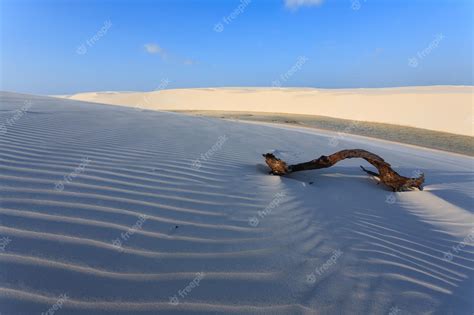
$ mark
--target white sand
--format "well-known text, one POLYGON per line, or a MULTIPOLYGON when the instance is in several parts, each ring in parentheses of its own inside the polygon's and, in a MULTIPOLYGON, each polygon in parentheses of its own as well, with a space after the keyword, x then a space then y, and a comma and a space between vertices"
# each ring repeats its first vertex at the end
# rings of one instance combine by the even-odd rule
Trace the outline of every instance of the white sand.
POLYGON ((415 87, 372 89, 307 89, 290 88, 286 89, 254 88, 179 89, 150 92, 104 92, 82 93, 66 97, 78 100, 118 105, 135 106, 152 109, 181 110, 216 110, 266 112, 318 115, 347 119, 394 124, 421 128, 464 135, 474 136, 473 96, 474 86, 431 86, 429 87, 415 87))
POLYGON ((360 137, 338 138, 339 146, 330 145, 334 133, 278 126, 251 124, 55 99, 2 93, 0 105, 0 123, 10 122, 0 137, 0 238, 10 240, 0 253, 0 311, 4 314, 40 314, 56 307, 56 314, 419 314, 472 314, 474 290, 473 205, 473 158, 360 137), (426 173, 427 183, 424 192, 390 193, 360 171, 359 164, 367 166, 364 160, 348 160, 328 169, 294 174, 284 178, 268 175, 260 153, 273 151, 288 160, 304 161, 343 148, 363 148, 381 155, 402 174, 411 175, 416 170, 426 173), (21 116, 14 112, 29 98, 32 107, 21 116), (255 217, 260 221, 252 227, 248 219, 255 217), (113 240, 121 241, 122 249, 111 244, 113 240), (176 305, 168 303, 173 296, 179 298, 176 305), (200 285, 185 289, 193 280, 200 285), (57 301, 63 293, 68 299, 57 301))

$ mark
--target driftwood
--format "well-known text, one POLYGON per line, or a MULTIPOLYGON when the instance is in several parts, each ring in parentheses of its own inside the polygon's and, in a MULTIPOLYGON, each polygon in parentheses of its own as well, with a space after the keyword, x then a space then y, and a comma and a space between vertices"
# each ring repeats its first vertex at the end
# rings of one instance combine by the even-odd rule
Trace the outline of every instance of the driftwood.
POLYGON ((424 174, 422 174, 416 178, 410 178, 402 176, 392 169, 389 163, 385 162, 380 156, 364 150, 358 149, 353 149, 349 150, 343 150, 328 156, 323 156, 311 161, 288 166, 286 162, 279 159, 270 153, 262 154, 265 158, 266 163, 271 169, 271 174, 281 176, 300 171, 318 169, 331 167, 340 161, 345 159, 358 158, 364 159, 378 169, 378 173, 368 170, 361 166, 362 170, 371 175, 377 178, 384 184, 389 187, 394 191, 404 191, 416 188, 422 191, 424 180, 424 174))

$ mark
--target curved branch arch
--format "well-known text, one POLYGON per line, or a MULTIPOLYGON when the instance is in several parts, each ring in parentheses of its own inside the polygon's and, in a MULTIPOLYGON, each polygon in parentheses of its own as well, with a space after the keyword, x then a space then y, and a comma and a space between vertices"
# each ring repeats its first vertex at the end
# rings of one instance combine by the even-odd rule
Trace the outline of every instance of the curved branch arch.
POLYGON ((362 158, 378 169, 379 174, 368 170, 361 166, 362 170, 371 175, 379 178, 382 183, 389 187, 394 191, 404 191, 416 188, 422 191, 424 180, 424 174, 422 174, 416 178, 411 178, 402 176, 392 169, 390 165, 379 156, 366 150, 358 149, 351 149, 349 150, 343 150, 327 156, 323 155, 316 159, 306 162, 292 165, 288 165, 285 161, 280 160, 271 153, 262 154, 265 158, 266 163, 271 169, 271 174, 282 176, 291 173, 300 171, 318 169, 331 167, 340 161, 345 159, 358 158, 362 158))

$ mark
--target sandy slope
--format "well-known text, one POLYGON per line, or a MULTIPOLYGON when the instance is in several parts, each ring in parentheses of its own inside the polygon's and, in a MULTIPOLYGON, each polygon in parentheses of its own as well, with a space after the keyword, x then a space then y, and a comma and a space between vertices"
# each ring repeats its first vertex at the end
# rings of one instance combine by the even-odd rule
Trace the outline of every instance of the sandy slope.
POLYGON ((334 134, 278 126, 250 124, 55 99, 2 93, 0 107, 1 123, 7 123, 0 138, 0 237, 10 240, 0 253, 0 311, 4 314, 39 314, 55 307, 58 314, 390 314, 472 314, 474 289, 473 208, 473 158, 358 137, 341 138, 337 147, 329 145, 334 134), (417 170, 426 172, 427 180, 426 191, 392 194, 361 173, 358 160, 346 161, 330 169, 302 173, 283 178, 268 175, 260 153, 272 150, 290 160, 305 160, 340 149, 354 147, 368 149, 385 157, 401 173, 408 175, 417 170), (19 116, 17 111, 26 99, 32 101, 30 109, 19 116), (175 295, 179 303, 168 303, 175 295), (63 293, 67 298, 57 301, 63 293))
POLYGON ((151 109, 192 110, 248 111, 318 115, 339 118, 402 125, 472 136, 474 135, 473 122, 473 98, 474 86, 430 86, 428 87, 415 87, 372 89, 309 89, 295 88, 281 89, 259 88, 235 88, 177 89, 149 92, 101 92, 83 93, 67 96, 72 99, 118 105, 134 106, 151 109))

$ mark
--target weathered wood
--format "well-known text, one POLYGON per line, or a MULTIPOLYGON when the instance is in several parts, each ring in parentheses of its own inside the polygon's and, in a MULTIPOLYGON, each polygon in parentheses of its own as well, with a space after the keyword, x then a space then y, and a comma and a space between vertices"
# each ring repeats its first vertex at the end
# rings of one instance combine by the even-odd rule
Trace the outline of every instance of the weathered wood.
POLYGON ((411 178, 402 176, 392 169, 389 163, 385 162, 380 156, 365 150, 357 149, 352 149, 350 150, 343 150, 327 156, 323 155, 320 157, 311 161, 292 165, 288 165, 285 161, 280 160, 270 153, 262 154, 265 158, 266 163, 270 168, 272 174, 281 176, 295 172, 307 170, 311 170, 331 167, 340 161, 345 159, 358 158, 364 159, 378 169, 378 173, 367 170, 361 166, 362 170, 371 175, 379 178, 382 183, 389 187, 394 191, 404 191, 416 188, 423 190, 424 174, 422 174, 416 178, 411 178))

